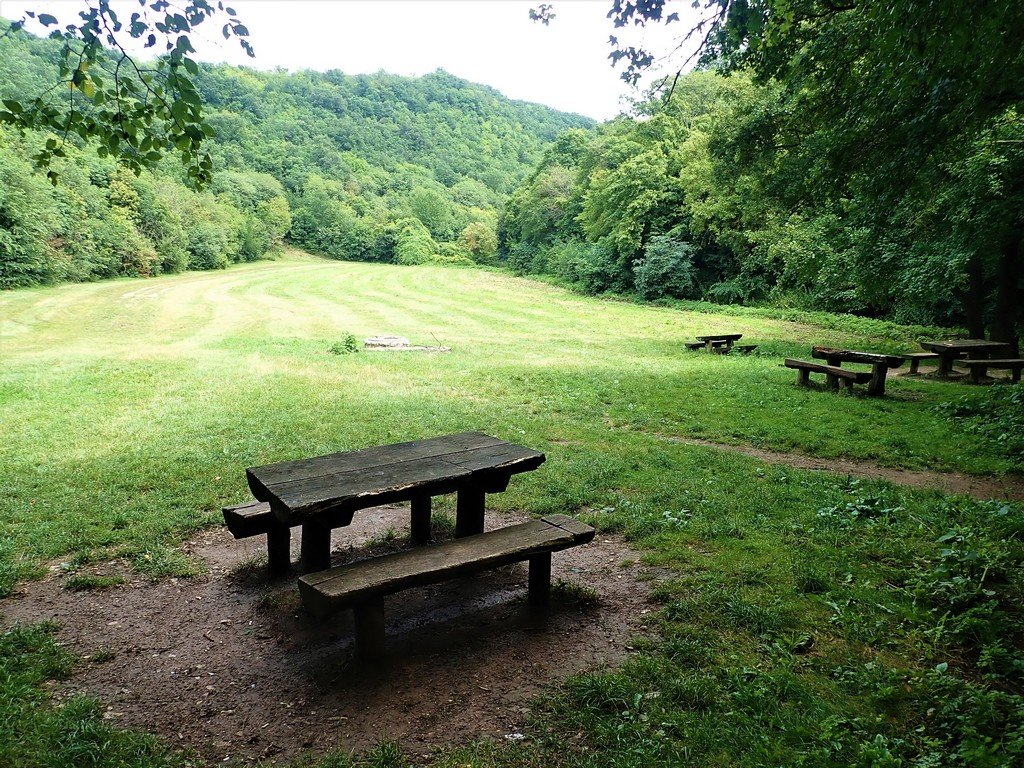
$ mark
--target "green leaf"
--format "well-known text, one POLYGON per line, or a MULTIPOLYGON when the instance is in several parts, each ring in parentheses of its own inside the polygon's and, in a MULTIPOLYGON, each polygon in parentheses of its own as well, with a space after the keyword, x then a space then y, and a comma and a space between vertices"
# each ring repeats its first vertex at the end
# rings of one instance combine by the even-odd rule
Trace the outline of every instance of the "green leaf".
POLYGON ((44 26, 52 26, 57 24, 58 22, 57 18, 49 14, 43 13, 38 15, 37 20, 44 26))

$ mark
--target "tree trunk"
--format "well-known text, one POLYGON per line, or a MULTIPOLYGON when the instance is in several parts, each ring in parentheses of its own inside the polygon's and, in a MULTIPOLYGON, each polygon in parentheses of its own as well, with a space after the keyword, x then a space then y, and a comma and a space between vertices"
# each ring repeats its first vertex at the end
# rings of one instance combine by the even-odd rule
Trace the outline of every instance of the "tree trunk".
POLYGON ((1018 226, 1010 230, 1004 240, 998 268, 998 283, 996 289, 996 301, 990 331, 991 340, 1005 342, 1012 345, 1013 357, 1019 354, 1018 325, 1021 313, 1021 289, 1020 285, 1022 273, 1022 241, 1024 241, 1024 228, 1018 226))
POLYGON ((984 309, 986 295, 984 275, 984 265, 980 256, 976 255, 968 263, 967 268, 969 283, 965 303, 966 324, 970 338, 985 338, 984 309))

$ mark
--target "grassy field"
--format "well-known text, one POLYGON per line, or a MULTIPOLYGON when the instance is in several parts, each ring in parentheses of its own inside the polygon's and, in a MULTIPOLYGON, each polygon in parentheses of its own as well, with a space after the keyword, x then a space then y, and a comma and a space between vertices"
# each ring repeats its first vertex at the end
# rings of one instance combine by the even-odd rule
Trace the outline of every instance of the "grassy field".
MULTIPOLYGON (((74 567, 118 555, 155 578, 197 572, 176 547, 189 533, 219 522, 221 505, 245 499, 245 466, 464 430, 480 430, 545 451, 549 462, 491 500, 496 508, 573 513, 625 534, 675 577, 659 588, 658 637, 621 670, 574 679, 552 700, 539 703, 534 730, 522 745, 476 745, 437 757, 441 765, 1009 765, 1024 758, 1020 600, 1023 518, 1020 507, 770 466, 743 456, 672 440, 681 437, 875 462, 887 466, 993 474, 1024 471, 1013 444, 972 418, 951 419, 953 412, 983 412, 995 389, 896 378, 884 400, 798 388, 780 358, 805 355, 813 342, 885 350, 915 349, 915 338, 891 325, 833 318, 829 328, 748 315, 687 312, 579 297, 552 286, 479 270, 342 263, 291 254, 286 259, 209 273, 0 293, 0 594, 59 558, 74 567), (385 333, 407 336, 413 343, 450 346, 451 353, 330 353, 335 342, 385 333), (761 346, 756 356, 723 358, 680 350, 698 332, 733 330, 761 346)), ((42 682, 70 664, 51 647, 46 627, 7 633, 0 648, 2 667, 37 670, 26 678, 6 674, 0 738, 25 765, 48 764, 55 718, 83 724, 95 715, 38 706, 42 682)), ((150 743, 110 739, 96 723, 83 737, 114 744, 91 764, 152 765, 175 760, 150 743)), ((386 746, 364 759, 380 765, 405 765, 399 751, 386 746)))

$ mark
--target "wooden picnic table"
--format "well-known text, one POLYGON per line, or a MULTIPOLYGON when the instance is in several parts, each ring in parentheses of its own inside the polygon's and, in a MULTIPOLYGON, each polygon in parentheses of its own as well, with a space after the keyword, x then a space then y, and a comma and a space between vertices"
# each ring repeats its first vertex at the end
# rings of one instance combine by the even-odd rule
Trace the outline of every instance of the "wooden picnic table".
POLYGON ((1008 345, 1002 342, 997 342, 980 339, 956 339, 952 340, 932 341, 920 342, 923 349, 939 354, 939 365, 935 375, 939 377, 949 377, 953 372, 953 365, 956 360, 968 356, 974 359, 986 359, 990 354, 1000 352, 1006 349, 1008 345))
POLYGON ((268 503, 286 537, 293 525, 302 525, 301 568, 305 572, 322 570, 330 566, 330 530, 350 524, 355 511, 387 503, 411 500, 412 536, 415 541, 429 540, 432 496, 457 492, 456 538, 483 532, 485 494, 505 491, 512 475, 536 469, 545 461, 545 454, 476 431, 256 467, 245 470, 249 486, 257 500, 268 503))
POLYGON ((727 350, 731 349, 735 341, 737 341, 742 338, 743 334, 710 334, 695 336, 696 340, 704 343, 706 350, 710 352, 713 348, 724 344, 727 350))
POLYGON ((904 362, 904 358, 899 355, 889 355, 851 350, 814 346, 812 350, 812 357, 826 360, 829 366, 841 367, 842 362, 865 364, 872 365, 872 376, 868 383, 867 390, 869 395, 880 396, 884 395, 886 377, 889 368, 899 368, 904 362))

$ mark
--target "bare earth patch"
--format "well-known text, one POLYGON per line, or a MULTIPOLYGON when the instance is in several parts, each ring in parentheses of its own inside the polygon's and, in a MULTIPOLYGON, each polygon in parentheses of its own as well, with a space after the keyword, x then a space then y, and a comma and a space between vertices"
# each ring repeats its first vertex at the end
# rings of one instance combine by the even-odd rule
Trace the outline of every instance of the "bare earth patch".
POLYGON ((828 471, 860 478, 885 480, 895 483, 939 491, 949 494, 961 494, 980 499, 1005 499, 1015 501, 1024 501, 1024 479, 1014 476, 974 476, 959 472, 937 472, 922 470, 907 470, 883 467, 868 461, 832 458, 820 458, 799 453, 771 451, 747 445, 724 444, 692 438, 670 437, 669 441, 692 445, 710 447, 742 454, 773 464, 779 464, 806 470, 828 471))
MULTIPOLYGON (((128 573, 129 584, 99 592, 73 592, 64 588, 57 573, 0 602, 0 625, 53 619, 61 625, 58 640, 77 654, 96 659, 79 664, 73 677, 56 689, 58 698, 84 692, 106 704, 108 718, 156 734, 169 744, 193 751, 211 764, 236 764, 264 760, 283 763, 304 752, 367 748, 380 739, 398 739, 410 753, 426 755, 435 747, 490 737, 500 739, 519 730, 532 699, 572 674, 617 664, 624 658, 652 608, 638 554, 617 537, 599 534, 591 544, 554 554, 552 576, 597 591, 599 604, 587 607, 562 598, 541 612, 526 605, 526 564, 396 595, 387 601, 388 661, 368 666, 354 659, 350 612, 324 623, 303 614, 293 576, 270 582, 256 561, 264 552, 263 537, 235 542, 225 529, 214 529, 183 545, 183 549, 210 569, 206 577, 150 583, 128 573)), ((400 507, 382 507, 359 513, 351 526, 334 531, 335 563, 361 554, 359 547, 392 526, 404 538, 385 547, 404 546, 409 511, 400 507)), ((526 515, 491 515, 488 528, 520 522, 526 515)), ((96 573, 123 573, 125 568, 117 562, 89 570, 96 573)))

